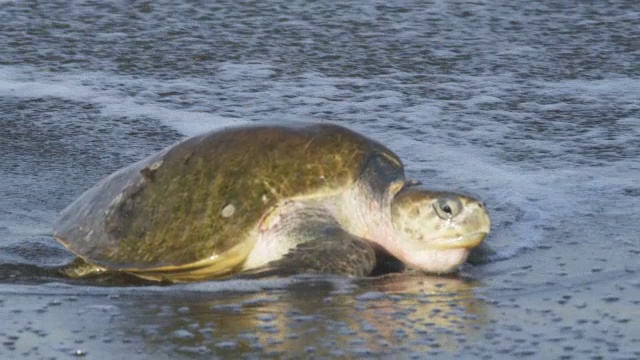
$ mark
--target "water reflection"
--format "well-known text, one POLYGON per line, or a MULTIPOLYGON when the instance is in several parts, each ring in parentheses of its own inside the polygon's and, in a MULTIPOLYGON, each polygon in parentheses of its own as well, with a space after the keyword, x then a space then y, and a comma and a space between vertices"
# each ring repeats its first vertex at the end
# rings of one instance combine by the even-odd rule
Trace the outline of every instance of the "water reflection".
POLYGON ((337 278, 299 278, 284 286, 261 291, 231 294, 193 291, 193 288, 171 287, 163 296, 122 296, 121 315, 114 318, 114 325, 127 339, 137 338, 144 343, 145 352, 156 353, 216 354, 221 356, 244 355, 298 356, 305 354, 332 356, 396 353, 405 349, 420 353, 436 351, 457 351, 486 321, 484 304, 474 296, 475 283, 458 277, 445 278, 429 277, 419 274, 395 274, 384 277, 353 282, 337 278))

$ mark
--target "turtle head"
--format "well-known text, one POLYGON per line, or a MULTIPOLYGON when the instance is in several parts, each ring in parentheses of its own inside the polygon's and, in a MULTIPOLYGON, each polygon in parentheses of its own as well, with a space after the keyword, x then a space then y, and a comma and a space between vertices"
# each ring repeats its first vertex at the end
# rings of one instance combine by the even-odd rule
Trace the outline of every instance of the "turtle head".
POLYGON ((479 245, 490 231, 490 219, 484 205, 479 201, 471 197, 455 193, 430 191, 416 187, 409 186, 404 188, 394 197, 391 208, 392 220, 395 236, 395 250, 391 252, 408 266, 430 273, 448 273, 456 270, 467 258, 471 249, 479 245))

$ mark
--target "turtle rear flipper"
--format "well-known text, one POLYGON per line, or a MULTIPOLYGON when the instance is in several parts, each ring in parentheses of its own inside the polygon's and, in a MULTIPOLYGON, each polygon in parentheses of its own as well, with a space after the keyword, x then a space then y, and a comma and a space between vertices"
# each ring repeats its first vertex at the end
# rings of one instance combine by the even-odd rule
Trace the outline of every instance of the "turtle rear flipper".
POLYGON ((80 257, 76 257, 72 262, 57 269, 59 274, 65 277, 76 278, 85 277, 102 273, 105 269, 96 265, 90 264, 80 257))
POLYGON ((142 285, 158 284, 158 280, 149 280, 131 273, 115 270, 107 269, 90 263, 80 257, 76 257, 71 263, 56 268, 48 269, 54 277, 60 277, 74 279, 81 281, 90 281, 95 284, 100 284, 109 286, 142 285))
POLYGON ((376 254, 374 249, 363 239, 353 235, 336 226, 327 226, 323 231, 319 231, 314 237, 294 247, 280 259, 272 261, 261 267, 243 272, 237 278, 255 278, 288 276, 306 273, 322 273, 358 277, 370 275, 376 264, 376 254))

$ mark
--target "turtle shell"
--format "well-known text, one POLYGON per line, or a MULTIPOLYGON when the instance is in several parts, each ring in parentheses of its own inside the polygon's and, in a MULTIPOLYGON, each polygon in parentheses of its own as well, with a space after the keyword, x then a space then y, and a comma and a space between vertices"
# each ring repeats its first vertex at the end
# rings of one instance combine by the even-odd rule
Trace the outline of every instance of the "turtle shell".
POLYGON ((229 128, 200 135, 181 142, 112 174, 87 191, 63 211, 54 226, 54 236, 69 249, 91 263, 111 269, 128 270, 180 269, 204 262, 221 262, 227 268, 238 267, 253 247, 257 238, 259 223, 268 210, 283 200, 305 197, 320 197, 338 194, 352 186, 359 177, 368 156, 380 154, 402 169, 402 163, 396 155, 384 146, 344 127, 330 124, 297 125, 266 125, 229 128))

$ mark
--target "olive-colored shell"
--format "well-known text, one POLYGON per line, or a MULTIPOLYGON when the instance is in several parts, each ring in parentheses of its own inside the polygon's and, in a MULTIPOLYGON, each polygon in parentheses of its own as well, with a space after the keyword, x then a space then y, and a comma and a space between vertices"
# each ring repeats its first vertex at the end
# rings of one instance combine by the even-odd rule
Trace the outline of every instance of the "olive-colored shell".
POLYGON ((54 236, 73 252, 96 264, 113 269, 151 269, 187 265, 221 256, 240 243, 255 241, 256 228, 269 209, 279 201, 299 197, 318 197, 336 194, 348 188, 357 180, 369 154, 379 152, 402 168, 401 161, 386 147, 346 128, 328 123, 302 126, 251 126, 223 129, 188 139, 114 173, 87 191, 64 210, 54 226, 54 236))

